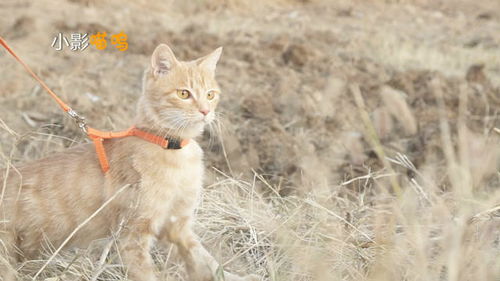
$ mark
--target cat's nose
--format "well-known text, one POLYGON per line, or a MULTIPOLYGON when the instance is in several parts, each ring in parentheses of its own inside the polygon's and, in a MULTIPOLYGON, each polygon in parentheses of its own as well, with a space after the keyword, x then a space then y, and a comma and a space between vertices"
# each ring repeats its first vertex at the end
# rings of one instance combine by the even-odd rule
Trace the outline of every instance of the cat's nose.
POLYGON ((199 112, 206 116, 209 112, 209 109, 200 109, 199 112))

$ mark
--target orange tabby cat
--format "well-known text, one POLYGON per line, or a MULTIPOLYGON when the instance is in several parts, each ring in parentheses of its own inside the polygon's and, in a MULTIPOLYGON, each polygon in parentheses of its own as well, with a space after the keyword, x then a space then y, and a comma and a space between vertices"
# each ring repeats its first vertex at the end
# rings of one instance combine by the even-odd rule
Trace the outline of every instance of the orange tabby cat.
MULTIPOLYGON (((106 173, 102 173, 93 145, 86 144, 75 147, 41 160, 21 165, 14 169, 1 171, 0 180, 3 184, 1 208, 0 251, 0 274, 3 280, 15 280, 15 273, 12 266, 21 257, 29 259, 38 256, 42 244, 48 241, 57 248, 67 238, 70 233, 123 187, 130 184, 72 237, 67 246, 85 247, 92 240, 109 236, 122 221, 126 221, 119 239, 120 254, 127 268, 128 276, 131 280, 142 281, 156 280, 153 261, 149 251, 155 241, 162 243, 175 243, 186 264, 189 280, 214 280, 214 275, 219 265, 198 240, 192 230, 193 214, 201 190, 204 171, 202 160, 204 154, 196 141, 192 140, 183 149, 164 149, 157 145, 136 137, 106 140, 105 147, 111 169, 106 173)), ((145 73, 143 94, 139 99, 135 124, 138 128, 157 135, 187 139, 195 138, 201 134, 205 126, 214 120, 216 108, 220 98, 220 90, 215 78, 215 68, 221 54, 221 48, 202 58, 188 62, 178 61, 169 47, 163 44, 157 47, 152 55, 151 68, 145 73)), ((225 272, 225 280, 259 280, 253 275, 242 277, 225 272)))

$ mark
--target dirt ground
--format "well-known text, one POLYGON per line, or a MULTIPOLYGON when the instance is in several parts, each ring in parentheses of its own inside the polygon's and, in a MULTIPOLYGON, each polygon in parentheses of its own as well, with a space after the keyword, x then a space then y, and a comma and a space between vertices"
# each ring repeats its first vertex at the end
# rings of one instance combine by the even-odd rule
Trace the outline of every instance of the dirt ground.
MULTIPOLYGON (((153 50, 159 43, 168 43, 179 58, 188 60, 205 54, 219 46, 225 47, 217 72, 224 95, 220 108, 223 117, 219 132, 207 132, 201 141, 207 154, 206 162, 210 175, 200 215, 199 232, 224 261, 243 250, 232 268, 255 272, 270 280, 468 280, 496 280, 500 277, 498 215, 500 199, 500 130, 500 79, 500 2, 492 0, 423 1, 341 1, 311 0, 249 1, 243 0, 193 1, 129 1, 63 0, 54 5, 52 1, 0 1, 0 33, 40 76, 95 128, 119 130, 128 127, 134 115, 135 102, 141 91, 141 77, 153 50), (129 50, 120 52, 113 48, 98 51, 92 46, 82 52, 56 51, 50 44, 58 33, 94 33, 99 31, 115 34, 124 31, 128 36, 129 50), (490 216, 474 229, 485 229, 477 242, 466 224, 453 225, 453 221, 467 221, 479 214, 490 216), (247 198, 257 198, 261 211, 248 210, 247 198), (470 256, 471 260, 449 258, 460 254, 470 256), (414 253, 406 253, 406 243, 414 246, 414 253), (479 266, 471 257, 481 258, 485 263, 479 266), (386 268, 399 260, 393 271, 386 268), (219 209, 225 207, 229 216, 219 209), (428 211, 422 218, 417 214, 428 211)), ((48 96, 5 51, 0 50, 0 91, 1 149, 5 164, 29 161, 87 140, 48 96)), ((160 270, 168 280, 184 279, 182 271, 176 263, 160 270)), ((82 268, 92 271, 93 265, 80 265, 72 273, 87 281, 82 268)), ((19 270, 28 275, 40 264, 27 264, 19 270)), ((122 278, 110 273, 107 278, 122 278)))

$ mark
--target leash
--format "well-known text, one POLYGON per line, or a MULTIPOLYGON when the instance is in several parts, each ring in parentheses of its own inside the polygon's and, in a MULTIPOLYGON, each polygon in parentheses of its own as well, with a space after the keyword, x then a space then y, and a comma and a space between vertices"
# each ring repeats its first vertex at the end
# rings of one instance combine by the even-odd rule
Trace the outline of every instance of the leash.
POLYGON ((189 143, 189 139, 180 140, 175 138, 164 138, 139 129, 133 126, 126 130, 117 132, 105 131, 101 131, 88 126, 85 121, 84 117, 80 115, 70 107, 51 90, 31 69, 10 47, 4 39, 0 36, 0 43, 24 68, 45 90, 57 103, 75 122, 80 129, 93 141, 98 159, 103 172, 106 173, 110 168, 103 142, 107 139, 122 138, 130 136, 134 136, 160 146, 165 149, 181 149, 189 143))

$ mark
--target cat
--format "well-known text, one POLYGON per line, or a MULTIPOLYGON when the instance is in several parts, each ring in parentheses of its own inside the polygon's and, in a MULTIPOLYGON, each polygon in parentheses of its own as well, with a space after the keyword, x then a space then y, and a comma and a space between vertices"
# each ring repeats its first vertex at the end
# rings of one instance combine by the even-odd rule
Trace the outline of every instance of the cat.
MULTIPOLYGON (((20 258, 31 259, 37 257, 43 244, 49 242, 55 247, 61 244, 71 232, 107 201, 110 202, 71 238, 65 247, 84 247, 96 239, 110 236, 112 232, 122 226, 118 242, 120 254, 130 280, 139 281, 157 281, 150 250, 155 242, 165 245, 174 243, 185 263, 189 281, 213 281, 219 265, 203 246, 192 230, 193 216, 202 188, 203 174, 203 151, 194 139, 202 134, 204 127, 214 121, 216 108, 222 95, 215 77, 216 65, 221 55, 222 47, 217 49, 208 55, 192 61, 179 61, 168 45, 160 44, 154 51, 151 58, 151 65, 145 72, 143 80, 143 92, 139 99, 134 123, 137 128, 159 136, 190 140, 182 149, 165 149, 155 144, 133 136, 117 139, 104 140, 104 146, 109 160, 110 168, 108 172, 102 172, 93 144, 82 144, 39 160, 1 171, 0 180, 3 184, 1 208, 0 250, 3 258, 0 262, 0 275, 6 281, 16 280, 13 266, 20 258)), ((247 281, 260 280, 256 275, 239 276, 224 271, 226 281, 247 281)))

